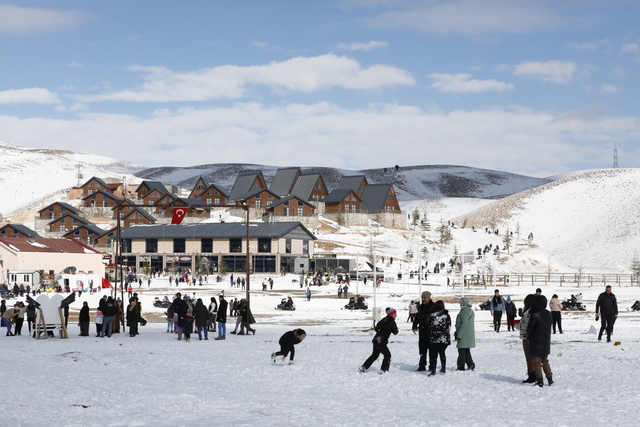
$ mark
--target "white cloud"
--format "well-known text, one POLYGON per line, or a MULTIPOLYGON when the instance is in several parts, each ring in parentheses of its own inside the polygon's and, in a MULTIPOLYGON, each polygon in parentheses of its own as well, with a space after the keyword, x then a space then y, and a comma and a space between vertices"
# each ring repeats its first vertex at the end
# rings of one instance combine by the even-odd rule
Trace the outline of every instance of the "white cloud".
POLYGON ((497 91, 501 92, 507 90, 513 90, 515 85, 498 81, 493 79, 483 80, 472 79, 471 74, 462 74, 432 73, 428 76, 436 81, 430 87, 444 92, 463 93, 477 93, 489 91, 497 91))
POLYGON ((20 89, 8 90, 0 92, 0 104, 16 104, 21 103, 44 104, 52 104, 59 103, 60 99, 56 93, 51 92, 47 89, 41 88, 28 88, 26 89, 20 89))
POLYGON ((634 54, 640 52, 640 45, 636 43, 630 43, 622 46, 620 50, 621 53, 630 53, 634 54))
POLYGON ((66 64, 66 66, 70 68, 83 68, 85 67, 81 64, 77 62, 71 62, 66 64))
POLYGON ((143 74, 145 82, 140 88, 93 96, 78 96, 79 99, 86 102, 103 100, 145 102, 200 101, 223 98, 236 99, 245 96, 252 85, 261 85, 269 87, 275 92, 283 94, 290 92, 307 93, 337 87, 350 90, 359 90, 374 89, 390 86, 413 86, 416 82, 408 71, 385 65, 374 65, 368 68, 362 68, 356 60, 331 54, 313 57, 298 57, 280 62, 274 61, 264 65, 250 66, 239 66, 227 65, 193 71, 175 72, 164 67, 148 67, 134 66, 129 69, 143 74))
POLYGON ((337 49, 341 50, 352 51, 362 50, 365 51, 371 51, 375 49, 383 48, 388 46, 388 42, 373 41, 365 43, 341 43, 337 45, 337 49))
POLYGON ((607 94, 615 94, 620 92, 620 90, 617 86, 609 84, 603 84, 600 90, 600 92, 607 94))
POLYGON ((541 62, 524 62, 515 66, 514 69, 514 75, 536 78, 545 82, 562 84, 567 83, 572 80, 574 74, 577 68, 575 63, 567 61, 551 60, 553 61, 541 62))
POLYGON ((594 42, 572 43, 568 43, 567 46, 572 49, 580 51, 596 50, 602 46, 609 43, 609 39, 604 39, 599 41, 594 42))
POLYGON ((0 33, 13 34, 31 34, 50 31, 57 31, 76 27, 84 18, 84 14, 76 11, 30 8, 4 4, 0 4, 0 33))
POLYGON ((425 111, 414 106, 383 104, 366 109, 345 109, 330 103, 274 105, 268 106, 256 103, 240 103, 227 108, 163 110, 150 117, 112 114, 80 114, 72 120, 0 116, 3 139, 29 147, 45 147, 103 154, 106 146, 121 159, 148 165, 193 165, 217 162, 234 162, 279 165, 329 165, 342 168, 369 168, 400 164, 459 164, 543 176, 574 170, 596 167, 610 164, 610 150, 602 148, 602 141, 636 141, 640 135, 640 120, 636 117, 611 117, 604 114, 552 114, 523 108, 468 110, 456 110, 448 113, 425 111), (309 151, 300 149, 302 143, 309 147, 321 147, 321 154, 309 157, 309 151), (449 149, 441 150, 445 142, 449 149))
POLYGON ((383 13, 368 21, 371 25, 415 29, 428 33, 445 34, 459 34, 476 35, 480 34, 521 33, 537 32, 544 29, 558 27, 564 24, 562 20, 549 10, 547 10, 538 3, 534 3, 515 0, 455 0, 444 2, 432 3, 425 7, 406 10, 396 10, 383 13))

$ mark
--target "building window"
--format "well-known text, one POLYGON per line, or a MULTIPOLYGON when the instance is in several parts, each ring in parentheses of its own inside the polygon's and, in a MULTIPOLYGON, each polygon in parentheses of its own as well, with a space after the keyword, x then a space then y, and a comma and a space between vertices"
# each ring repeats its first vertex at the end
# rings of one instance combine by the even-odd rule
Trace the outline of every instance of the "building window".
POLYGON ((388 212, 392 212, 394 211, 394 207, 392 206, 386 206, 386 211, 388 212))
POLYGON ((303 254, 308 255, 309 253, 309 241, 305 240, 303 242, 303 254))
POLYGON ((121 242, 121 252, 124 253, 131 253, 132 244, 131 239, 122 239, 121 242))
POLYGON ((300 200, 299 199, 297 203, 298 205, 299 206, 304 206, 304 202, 300 200))
POLYGON ((216 205, 220 205, 220 200, 219 198, 215 198, 214 200, 214 204, 216 205))
POLYGON ((271 253, 271 239, 269 238, 258 238, 258 252, 261 253, 271 253))
POLYGON ((292 242, 290 238, 287 238, 285 241, 285 253, 289 253, 288 254, 292 253, 292 242))
POLYGON ((357 211, 357 205, 353 204, 352 206, 351 204, 352 212, 352 213, 356 213, 357 211))
POLYGON ((230 238, 229 241, 229 252, 232 253, 241 253, 242 251, 242 238, 230 238))
POLYGON ((206 204, 211 205, 212 201, 212 200, 211 198, 207 198, 206 200, 206 204))
POLYGON ((304 208, 302 207, 298 207, 298 210, 297 215, 300 216, 304 216, 304 208))
POLYGON ((184 238, 174 238, 173 241, 173 252, 176 253, 182 253, 186 252, 186 239, 184 238))
POLYGON ((257 199, 255 201, 255 207, 256 209, 260 209, 261 205, 261 200, 257 199))
POLYGON ((202 238, 201 241, 201 252, 204 253, 209 253, 213 252, 213 239, 211 238, 202 238))
POLYGON ((285 216, 289 216, 290 214, 290 209, 288 207, 284 207, 283 214, 285 216))
POLYGON ((150 253, 157 253, 158 251, 158 239, 146 239, 145 241, 146 245, 145 252, 150 253))

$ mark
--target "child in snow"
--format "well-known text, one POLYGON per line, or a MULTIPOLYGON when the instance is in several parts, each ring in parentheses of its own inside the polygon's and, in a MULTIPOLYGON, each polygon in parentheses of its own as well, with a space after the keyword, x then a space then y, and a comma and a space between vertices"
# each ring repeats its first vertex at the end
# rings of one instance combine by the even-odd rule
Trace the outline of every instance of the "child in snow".
POLYGON ((167 319, 167 332, 173 333, 175 329, 175 324, 174 320, 175 316, 175 312, 172 306, 170 306, 165 313, 164 313, 167 319))
POLYGON ((96 310, 94 319, 96 327, 96 337, 100 337, 102 330, 102 325, 104 320, 104 316, 101 310, 98 308, 96 310))
POLYGON ((395 309, 388 307, 385 311, 387 316, 378 323, 375 328, 376 334, 373 339, 373 350, 371 355, 358 370, 362 373, 369 369, 373 362, 377 360, 380 354, 384 356, 381 368, 381 372, 388 372, 390 366, 391 354, 387 346, 389 338, 391 334, 398 335, 398 329, 395 320, 397 313, 395 309))
POLYGON ((294 329, 294 330, 287 332, 280 338, 279 343, 281 350, 272 354, 271 357, 275 364, 277 356, 282 356, 281 360, 284 362, 288 354, 290 354, 289 364, 293 364, 295 354, 295 350, 294 345, 298 344, 304 340, 306 336, 306 332, 302 329, 294 329))
POLYGON ((184 324, 183 331, 185 338, 186 342, 190 342, 190 336, 193 331, 194 318, 192 313, 192 309, 188 309, 187 313, 184 319, 184 324))

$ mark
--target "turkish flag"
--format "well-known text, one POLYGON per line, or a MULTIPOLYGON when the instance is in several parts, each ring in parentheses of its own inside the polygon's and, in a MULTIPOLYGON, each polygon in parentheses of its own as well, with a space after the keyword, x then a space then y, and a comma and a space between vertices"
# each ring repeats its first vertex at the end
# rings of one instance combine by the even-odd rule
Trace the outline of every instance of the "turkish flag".
POLYGON ((171 224, 177 224, 175 225, 181 224, 182 221, 186 215, 188 208, 184 207, 179 207, 177 208, 173 208, 173 212, 171 224))

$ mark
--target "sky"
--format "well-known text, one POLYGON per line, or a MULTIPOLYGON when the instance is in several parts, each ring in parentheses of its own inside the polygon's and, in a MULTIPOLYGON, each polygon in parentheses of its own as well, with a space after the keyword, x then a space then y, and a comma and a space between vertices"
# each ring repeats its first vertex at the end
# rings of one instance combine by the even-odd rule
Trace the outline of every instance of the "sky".
POLYGON ((640 80, 640 34, 637 29, 640 3, 620 0, 601 1, 437 0, 212 1, 179 2, 159 0, 92 2, 78 0, 0 1, 0 140, 25 147, 60 149, 100 154, 148 166, 185 166, 215 163, 253 163, 278 166, 325 166, 354 169, 431 164, 463 165, 543 177, 577 170, 613 167, 615 145, 620 168, 640 165, 640 80))

